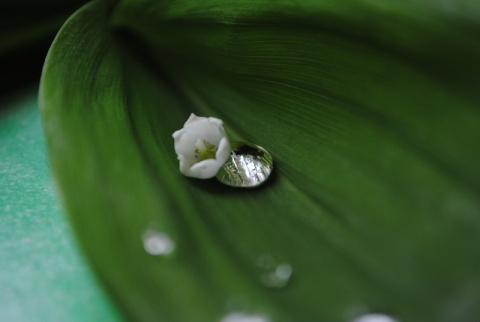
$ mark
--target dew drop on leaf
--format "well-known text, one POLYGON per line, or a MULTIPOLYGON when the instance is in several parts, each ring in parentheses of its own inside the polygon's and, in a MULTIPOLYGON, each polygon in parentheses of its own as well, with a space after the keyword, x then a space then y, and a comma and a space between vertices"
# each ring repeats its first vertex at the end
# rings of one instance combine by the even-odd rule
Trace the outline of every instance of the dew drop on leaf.
POLYGON ((256 145, 243 142, 231 142, 232 151, 230 157, 218 172, 216 178, 221 182, 227 185, 235 187, 244 187, 246 188, 259 186, 268 179, 273 169, 273 159, 270 153, 262 147, 256 145))
POLYGON ((162 232, 155 231, 149 230, 144 233, 143 238, 143 243, 145 251, 151 255, 158 256, 163 255, 167 255, 173 252, 175 248, 175 243, 170 237, 170 236, 162 232))
POLYGON ((264 286, 270 288, 281 288, 285 287, 288 283, 292 274, 292 269, 290 265, 285 263, 279 265, 272 270, 261 275, 261 281, 264 286))
POLYGON ((359 316, 356 318, 351 321, 353 322, 398 322, 398 320, 390 316, 384 314, 376 313, 369 313, 371 314, 366 314, 359 316))
POLYGON ((262 254, 257 261, 257 266, 261 269, 260 280, 265 287, 270 288, 281 288, 285 287, 289 283, 293 270, 290 264, 284 263, 276 264, 274 257, 270 254, 262 254))
POLYGON ((271 321, 269 317, 263 315, 253 314, 249 314, 241 312, 231 312, 224 316, 220 321, 221 322, 269 322, 271 321))

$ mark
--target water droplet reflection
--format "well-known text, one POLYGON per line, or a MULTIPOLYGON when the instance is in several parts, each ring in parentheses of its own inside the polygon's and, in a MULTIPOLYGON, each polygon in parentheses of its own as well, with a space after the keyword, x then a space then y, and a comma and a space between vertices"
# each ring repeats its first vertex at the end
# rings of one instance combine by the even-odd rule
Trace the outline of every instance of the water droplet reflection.
POLYGON ((399 321, 390 316, 384 314, 376 313, 372 313, 370 314, 366 314, 358 317, 353 320, 352 322, 397 322, 399 321))
POLYGON ((262 254, 257 261, 257 265, 261 268, 262 272, 260 276, 260 280, 265 287, 272 288, 281 288, 285 287, 289 283, 293 270, 290 264, 286 263, 276 264, 275 260, 271 254, 262 254))
POLYGON ((149 230, 143 236, 143 242, 145 251, 150 254, 156 256, 165 255, 169 254, 173 252, 175 248, 175 244, 173 240, 166 234, 162 232, 155 231, 149 230))
POLYGON ((231 142, 232 151, 230 157, 224 165, 220 169, 216 176, 219 181, 227 185, 235 187, 255 187, 261 184, 267 180, 273 168, 273 159, 270 153, 262 147, 252 144, 241 142, 231 142))
POLYGON ((252 314, 248 314, 241 312, 233 312, 228 314, 222 318, 221 322, 270 322, 270 321, 269 317, 262 315, 252 314))

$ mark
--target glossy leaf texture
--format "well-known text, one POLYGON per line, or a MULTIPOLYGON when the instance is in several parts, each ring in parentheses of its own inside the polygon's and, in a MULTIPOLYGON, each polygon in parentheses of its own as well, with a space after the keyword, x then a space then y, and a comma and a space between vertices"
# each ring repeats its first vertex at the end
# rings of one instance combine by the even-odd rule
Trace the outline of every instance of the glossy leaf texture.
POLYGON ((169 1, 121 1, 116 4, 93 1, 74 14, 61 29, 50 50, 43 72, 40 98, 51 163, 60 194, 80 242, 100 278, 129 319, 137 321, 219 321, 230 313, 256 314, 272 321, 347 321, 365 312, 383 312, 404 321, 474 321, 480 314, 480 211, 480 130, 479 88, 480 54, 478 8, 468 2, 385 1, 380 4, 369 1, 199 1, 173 0, 169 1), (275 170, 269 183, 258 189, 233 189, 212 180, 187 179, 180 174, 171 136, 193 114, 222 118, 231 137, 266 147, 274 156, 275 170), (293 273, 287 284, 274 289, 263 283, 261 261, 266 258, 290 265, 293 273), (145 251, 142 239, 146 230, 165 233, 176 246, 170 254, 155 257, 145 251))

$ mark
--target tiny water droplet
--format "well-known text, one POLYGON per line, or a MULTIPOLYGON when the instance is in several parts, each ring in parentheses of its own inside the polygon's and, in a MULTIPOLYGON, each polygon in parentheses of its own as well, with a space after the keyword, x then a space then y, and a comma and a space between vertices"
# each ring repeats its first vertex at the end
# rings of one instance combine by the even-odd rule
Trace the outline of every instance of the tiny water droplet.
POLYGON ((378 313, 372 313, 368 314, 365 314, 358 317, 352 320, 352 322, 398 322, 398 320, 390 316, 384 314, 378 313))
POLYGON ((268 272, 261 275, 261 280, 263 285, 269 288, 281 288, 285 287, 288 283, 292 274, 292 269, 290 265, 285 263, 279 265, 273 270, 268 272))
POLYGON ((162 232, 154 231, 150 230, 143 234, 143 242, 145 251, 150 254, 155 256, 166 255, 172 253, 175 248, 175 243, 170 237, 170 236, 162 232))
POLYGON ((266 316, 257 314, 249 314, 241 312, 233 312, 228 314, 221 319, 221 322, 270 322, 270 318, 266 316))
POLYGON ((267 253, 259 256, 257 261, 257 265, 262 271, 260 278, 261 281, 264 286, 270 288, 281 288, 285 287, 289 283, 293 270, 290 264, 286 263, 282 263, 277 265, 274 258, 271 254, 267 253))
POLYGON ((218 172, 216 178, 221 182, 227 185, 235 187, 254 187, 258 186, 267 180, 273 169, 273 159, 270 153, 260 146, 243 142, 231 142, 232 151, 230 157, 218 172))

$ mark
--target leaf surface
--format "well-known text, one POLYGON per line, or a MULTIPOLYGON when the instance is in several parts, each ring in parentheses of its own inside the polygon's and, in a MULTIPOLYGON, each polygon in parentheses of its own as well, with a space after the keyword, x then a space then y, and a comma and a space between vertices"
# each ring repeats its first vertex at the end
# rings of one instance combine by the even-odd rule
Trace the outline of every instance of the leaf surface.
POLYGON ((133 320, 190 321, 215 321, 232 311, 269 316, 274 321, 344 321, 364 312, 377 311, 389 313, 404 321, 473 321, 480 313, 480 258, 476 256, 479 242, 480 130, 478 83, 480 45, 474 7, 447 10, 432 3, 349 1, 339 4, 315 1, 293 2, 244 1, 229 3, 218 1, 122 1, 112 7, 96 0, 82 8, 65 24, 53 44, 44 69, 41 91, 44 124, 53 168, 67 210, 86 254, 125 314, 133 320), (222 118, 231 137, 252 142, 267 148, 275 158, 274 177, 260 189, 241 190, 225 187, 213 180, 203 181, 185 178, 179 173, 171 135, 192 114, 222 118), (277 264, 288 263, 294 271, 289 284, 280 290, 264 286, 258 260, 271 256, 277 264), (151 229, 165 232, 177 245, 173 254, 153 257, 143 250, 142 234, 151 229))

